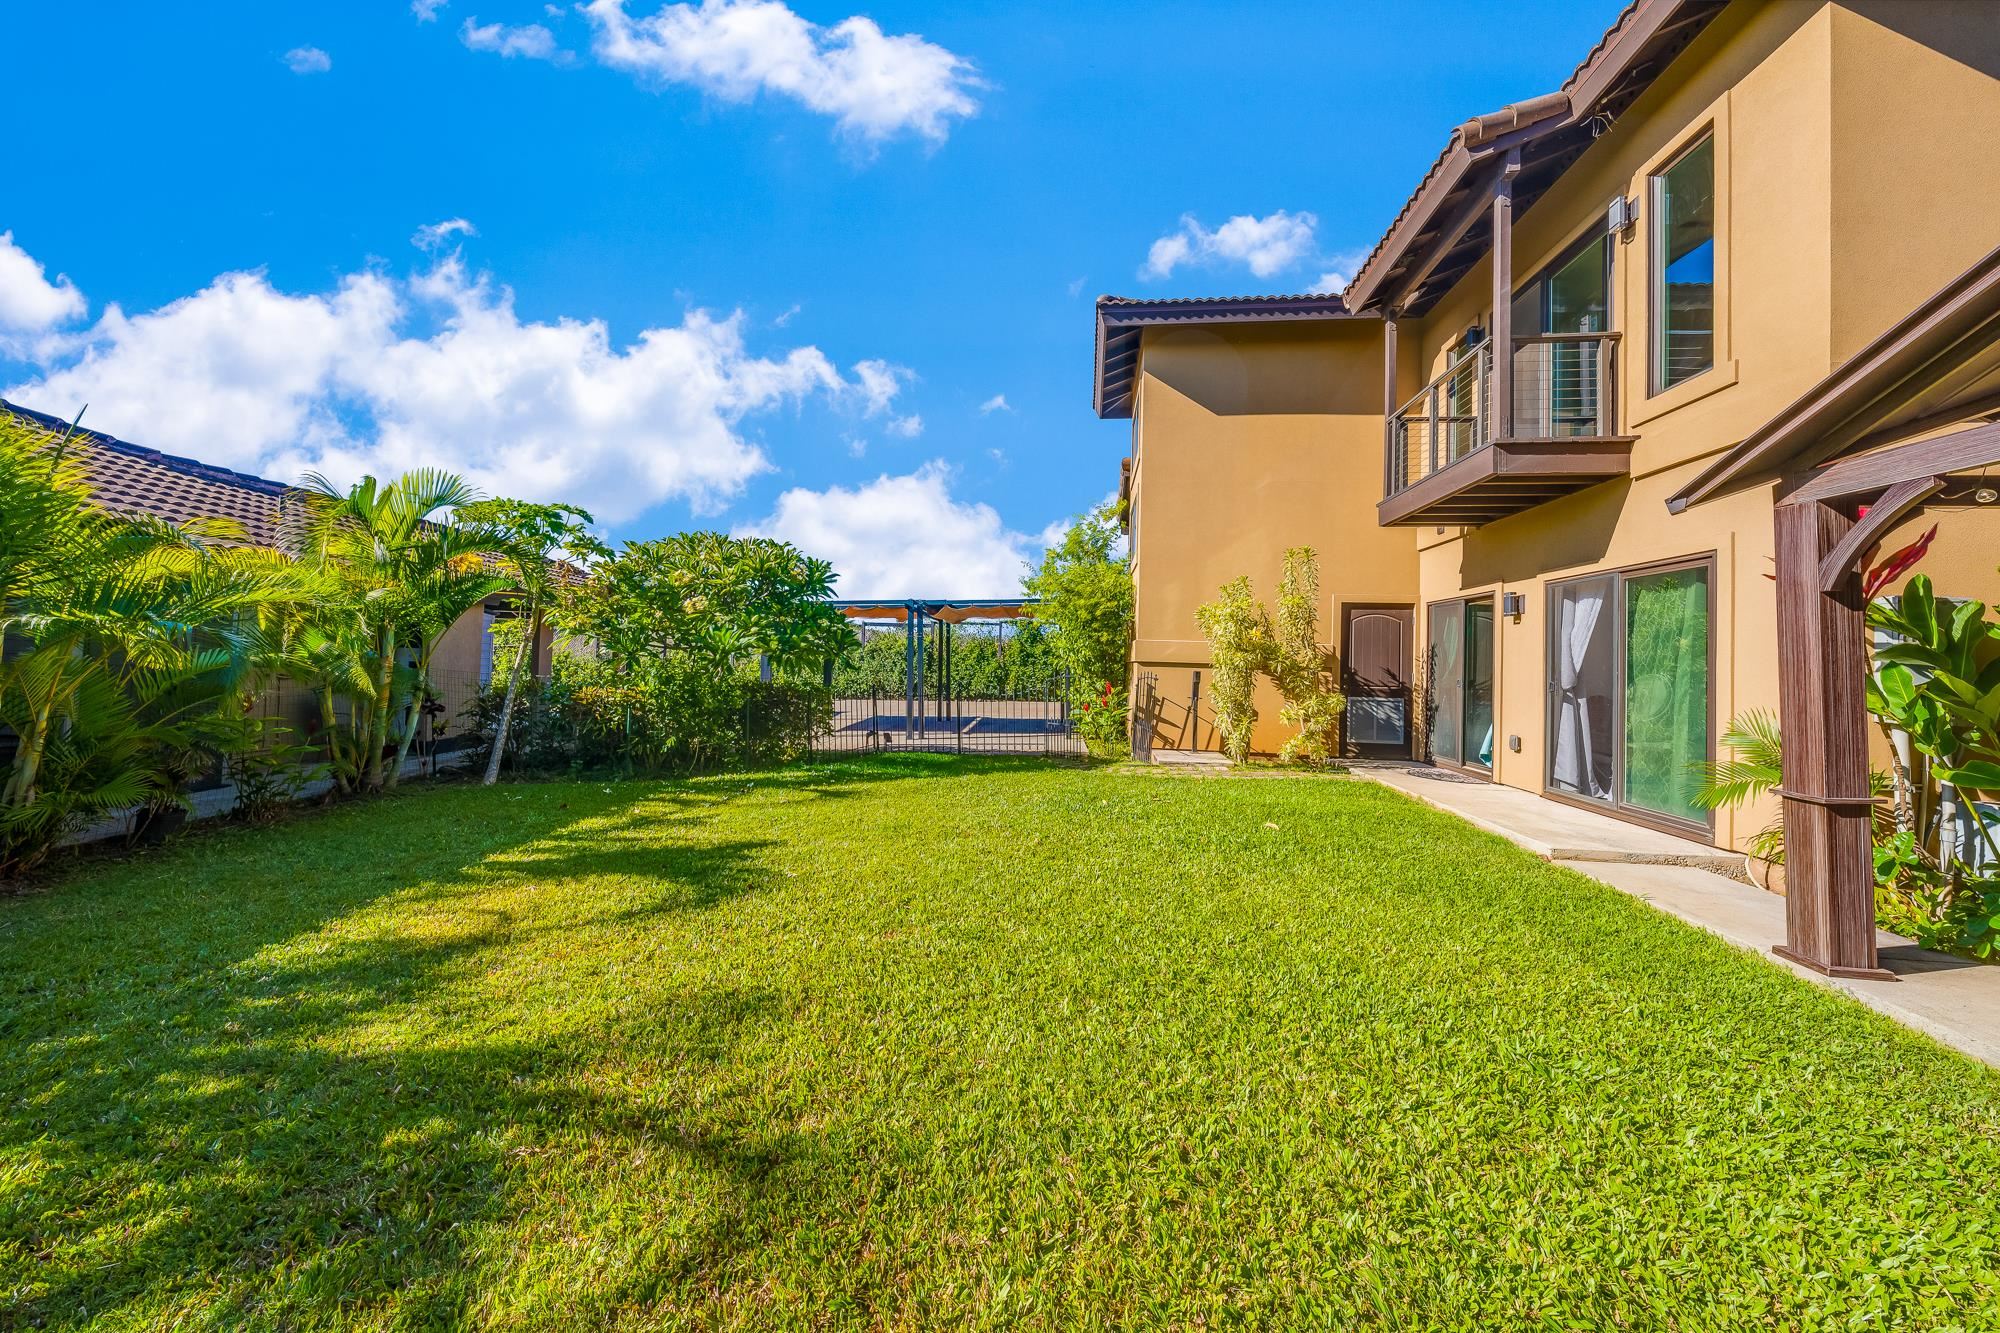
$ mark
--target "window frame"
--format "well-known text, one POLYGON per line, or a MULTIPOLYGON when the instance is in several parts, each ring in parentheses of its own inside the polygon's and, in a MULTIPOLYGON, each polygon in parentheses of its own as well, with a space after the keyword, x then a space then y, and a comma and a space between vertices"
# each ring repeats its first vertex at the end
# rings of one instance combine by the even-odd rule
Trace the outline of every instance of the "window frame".
POLYGON ((1499 753, 1499 667, 1498 660, 1500 619, 1499 598, 1495 591, 1442 598, 1423 603, 1423 655, 1422 659, 1423 717, 1422 754, 1433 764, 1467 776, 1490 781, 1495 780, 1499 753), (1482 603, 1487 605, 1494 694, 1490 703, 1495 739, 1494 763, 1483 766, 1466 760, 1465 711, 1466 691, 1464 673, 1467 628, 1471 622, 1469 607, 1482 603), (1449 606, 1459 607, 1459 663, 1460 675, 1457 716, 1458 758, 1445 758, 1435 753, 1431 708, 1437 695, 1432 686, 1435 648, 1432 626, 1435 609, 1449 606))
POLYGON ((1715 122, 1703 124, 1666 157, 1649 167, 1645 174, 1645 211, 1647 223, 1647 385, 1649 398, 1673 393, 1712 374, 1723 363, 1722 238, 1723 229, 1721 136, 1715 122), (1709 362, 1703 369, 1670 384, 1665 382, 1666 334, 1666 250, 1669 239, 1666 224, 1665 188, 1667 174, 1705 146, 1710 148, 1711 235, 1711 297, 1709 362))
POLYGON ((1708 843, 1715 841, 1715 811, 1707 810, 1701 820, 1688 820, 1626 803, 1626 757, 1624 751, 1628 649, 1626 584, 1629 579, 1696 569, 1705 570, 1708 590, 1707 680, 1705 761, 1713 765, 1717 756, 1717 628, 1719 623, 1718 552, 1709 552, 1618 567, 1594 569, 1551 580, 1545 585, 1543 766, 1542 793, 1547 798, 1678 836, 1695 836, 1708 843), (1611 613, 1613 635, 1613 678, 1618 691, 1613 701, 1613 761, 1612 798, 1604 802, 1553 787, 1555 757, 1556 636, 1559 631, 1561 590, 1578 582, 1608 577, 1612 580, 1611 613))

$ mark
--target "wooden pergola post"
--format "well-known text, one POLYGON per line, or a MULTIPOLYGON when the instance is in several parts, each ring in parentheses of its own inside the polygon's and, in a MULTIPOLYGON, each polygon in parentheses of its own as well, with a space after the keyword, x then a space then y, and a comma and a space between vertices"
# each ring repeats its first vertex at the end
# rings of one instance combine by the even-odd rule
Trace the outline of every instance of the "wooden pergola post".
POLYGON ((1782 789, 1787 891, 1787 941, 1773 952, 1831 976, 1894 979, 1878 965, 1875 941, 1872 829, 1865 686, 1867 672, 1863 599, 1847 539, 1857 526, 1851 502, 1793 499, 1775 506, 1777 602, 1781 729, 1784 739, 1782 789), (1823 566, 1834 556, 1844 556, 1841 567, 1822 576, 1823 566))

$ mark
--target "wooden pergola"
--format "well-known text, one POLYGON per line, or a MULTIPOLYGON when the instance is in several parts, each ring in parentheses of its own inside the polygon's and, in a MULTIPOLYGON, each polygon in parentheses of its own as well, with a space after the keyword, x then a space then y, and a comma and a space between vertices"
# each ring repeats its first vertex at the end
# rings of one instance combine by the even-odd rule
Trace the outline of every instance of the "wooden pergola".
POLYGON ((1999 498, 1986 470, 2000 463, 2000 249, 1975 264, 1730 451, 1668 501, 1670 512, 1773 482, 1781 727, 1784 740, 1782 797, 1787 869, 1787 940, 1773 952, 1830 976, 1894 979, 1878 962, 1875 939, 1868 717, 1864 700, 1868 664, 1860 570, 1893 527, 1926 508, 1989 505, 1999 498))

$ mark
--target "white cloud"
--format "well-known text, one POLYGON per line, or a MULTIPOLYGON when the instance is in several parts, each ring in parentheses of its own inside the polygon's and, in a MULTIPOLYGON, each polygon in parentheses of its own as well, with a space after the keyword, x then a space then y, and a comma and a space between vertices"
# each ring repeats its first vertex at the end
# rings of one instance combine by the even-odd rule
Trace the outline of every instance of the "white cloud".
POLYGON ((1147 260, 1139 274, 1144 279, 1164 279, 1183 265, 1243 264, 1258 278, 1268 278, 1296 264, 1313 251, 1317 217, 1311 212, 1292 213, 1280 209, 1263 218, 1239 214, 1213 230, 1205 228, 1192 214, 1183 215, 1178 229, 1157 239, 1149 249, 1147 260))
POLYGON ((979 109, 974 93, 983 86, 971 61, 914 34, 888 35, 871 19, 855 15, 826 28, 810 23, 778 0, 701 0, 701 4, 667 4, 650 17, 635 19, 626 13, 624 0, 591 0, 581 7, 595 29, 594 52, 604 65, 665 84, 684 84, 730 102, 746 102, 761 92, 794 100, 814 112, 833 117, 842 133, 873 144, 910 131, 934 143, 944 141, 954 120, 970 117, 979 109))
POLYGON ((468 220, 461 217, 446 220, 420 227, 411 239, 411 243, 418 248, 427 251, 434 251, 455 235, 475 238, 478 234, 476 227, 468 220))
POLYGON ((302 75, 329 71, 332 63, 328 53, 316 47, 302 46, 289 51, 281 58, 292 73, 302 75))
POLYGON ((1311 290, 1315 293, 1337 293, 1343 291, 1367 256, 1365 251, 1340 252, 1323 261, 1332 266, 1319 276, 1311 290))
POLYGON ((11 231, 0 231, 0 340, 10 333, 37 333, 85 315, 88 306, 82 293, 65 277, 59 274, 54 282, 49 281, 43 266, 14 243, 11 231))
POLYGON ((905 439, 911 439, 921 435, 924 425, 921 415, 912 413, 907 415, 892 417, 884 428, 887 434, 905 439))
POLYGON ((411 0, 410 10, 419 22, 430 22, 435 20, 438 10, 448 4, 450 0, 411 0))
POLYGON ((831 561, 840 575, 839 589, 842 596, 899 598, 912 596, 1001 597, 1016 595, 1039 549, 1035 539, 1007 528, 996 511, 984 503, 955 500, 950 492, 951 470, 935 460, 904 476, 883 475, 853 488, 834 486, 820 492, 799 487, 782 493, 769 516, 738 528, 737 535, 763 535, 790 541, 809 554, 831 561))
POLYGON ((864 415, 871 417, 880 415, 887 411, 906 383, 915 377, 911 371, 879 359, 859 361, 853 368, 855 391, 859 398, 864 415))
POLYGON ((778 328, 786 328, 801 311, 802 307, 799 303, 795 303, 772 320, 772 326, 778 328))
POLYGON ((193 295, 135 316, 111 305, 87 331, 45 340, 35 377, 3 391, 12 400, 65 415, 87 400, 96 426, 143 444, 288 481, 310 466, 341 480, 431 465, 462 471, 488 493, 580 503, 613 525, 669 499, 712 510, 770 464, 742 426, 754 413, 815 400, 848 414, 875 401, 886 413, 908 372, 867 361, 889 383, 870 392, 809 345, 762 357, 744 345, 745 317, 692 310, 676 325, 649 328, 621 347, 601 320, 522 321, 506 288, 467 270, 455 254, 405 278, 372 269, 347 275, 330 292, 282 292, 259 272, 226 273, 193 295))
POLYGON ((549 29, 539 24, 512 26, 497 22, 479 26, 475 16, 466 18, 460 29, 460 41, 469 49, 497 54, 505 58, 520 57, 530 59, 560 62, 572 58, 569 53, 559 49, 555 36, 549 29))
POLYGON ((988 415, 997 412, 1010 412, 1014 410, 1008 402, 1004 393, 994 395, 980 404, 978 409, 981 414, 988 415))

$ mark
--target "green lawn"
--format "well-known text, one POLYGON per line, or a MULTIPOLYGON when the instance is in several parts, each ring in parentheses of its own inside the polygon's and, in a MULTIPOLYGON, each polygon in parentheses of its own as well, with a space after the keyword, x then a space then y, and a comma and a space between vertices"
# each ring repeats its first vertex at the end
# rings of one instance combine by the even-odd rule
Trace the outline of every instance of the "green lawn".
POLYGON ((1338 779, 1181 779, 1030 764, 914 757, 700 782, 438 788, 263 829, 207 832, 160 856, 80 870, 0 909, 0 1326, 102 1327, 1433 1327, 1652 1328, 1989 1326, 2000 1322, 2000 1077, 1774 967, 1372 784, 1338 779))

